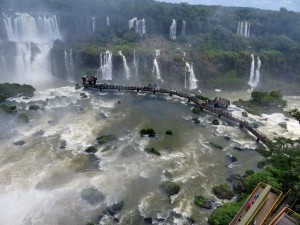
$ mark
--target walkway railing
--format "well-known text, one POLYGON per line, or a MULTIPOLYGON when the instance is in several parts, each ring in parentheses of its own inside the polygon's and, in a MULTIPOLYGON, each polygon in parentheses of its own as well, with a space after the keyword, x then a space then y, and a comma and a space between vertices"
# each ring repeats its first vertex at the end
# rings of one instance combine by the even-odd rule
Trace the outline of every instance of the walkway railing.
POLYGON ((157 93, 168 94, 171 96, 173 95, 184 98, 188 100, 188 102, 193 102, 196 106, 202 110, 208 111, 208 112, 217 114, 219 117, 223 117, 234 122, 238 123, 241 128, 245 128, 256 137, 257 141, 260 141, 268 147, 270 148, 272 146, 273 142, 263 134, 259 131, 253 127, 253 125, 246 121, 235 117, 228 112, 222 109, 217 109, 207 104, 207 102, 199 99, 191 95, 178 91, 148 86, 129 86, 109 84, 89 84, 83 83, 84 88, 94 88, 100 91, 107 90, 116 90, 121 91, 121 90, 141 92, 150 92, 154 94, 157 93))

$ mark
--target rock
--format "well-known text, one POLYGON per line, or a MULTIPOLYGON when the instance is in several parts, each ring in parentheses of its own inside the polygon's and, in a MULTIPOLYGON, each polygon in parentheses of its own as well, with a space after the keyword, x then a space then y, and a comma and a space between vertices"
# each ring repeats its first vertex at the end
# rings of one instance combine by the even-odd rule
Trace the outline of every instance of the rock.
POLYGON ((242 116, 247 117, 248 117, 248 113, 244 111, 242 112, 242 116))
POLYGON ((80 93, 81 98, 88 98, 88 96, 84 93, 80 93))
POLYGON ((116 139, 115 135, 111 135, 111 134, 109 135, 103 135, 99 137, 96 139, 98 143, 99 144, 103 144, 116 140, 116 139))
POLYGON ((223 185, 219 185, 212 188, 213 193, 220 199, 228 199, 228 200, 232 199, 234 195, 233 191, 231 191, 230 187, 226 184, 221 184, 223 185))
POLYGON ((239 180, 233 180, 232 186, 233 190, 234 193, 239 194, 240 194, 246 190, 246 186, 243 179, 242 178, 239 180))
POLYGON ((114 204, 106 207, 107 208, 103 211, 103 215, 104 214, 108 215, 113 216, 117 213, 121 211, 124 205, 123 201, 121 201, 119 202, 114 204))
POLYGON ((64 140, 60 140, 60 147, 58 148, 62 149, 65 149, 67 144, 68 143, 64 140))
POLYGON ((234 149, 240 151, 244 151, 244 149, 240 147, 235 146, 234 149))
POLYGON ((201 121, 197 118, 194 118, 191 120, 195 122, 193 123, 199 124, 200 122, 201 121))
POLYGON ((94 146, 89 146, 86 150, 85 148, 85 152, 90 153, 96 153, 97 152, 97 148, 94 146))
POLYGON ((287 129, 287 123, 286 122, 282 122, 278 124, 279 126, 285 129, 287 129))
POLYGON ((153 217, 148 217, 144 218, 144 224, 148 225, 152 224, 153 219, 151 218, 153 217))
POLYGON ((220 123, 218 119, 213 119, 212 122, 213 125, 219 125, 220 123))
POLYGON ((224 136, 224 139, 228 141, 230 141, 232 139, 228 136, 224 136))
POLYGON ((87 201, 89 204, 94 205, 95 205, 103 201, 105 198, 104 194, 97 189, 93 187, 89 188, 87 188, 82 190, 81 193, 81 198, 87 201))
POLYGON ((141 128, 140 134, 141 136, 148 135, 150 137, 155 137, 156 134, 154 130, 155 129, 149 128, 144 129, 146 128, 142 129, 141 128))
POLYGON ((168 135, 172 135, 173 134, 172 130, 166 130, 166 132, 164 132, 168 135))
POLYGON ((161 156, 161 153, 157 150, 154 148, 145 148, 145 151, 149 153, 154 154, 158 156, 161 156))
POLYGON ((198 205, 200 207, 208 209, 212 209, 213 205, 212 206, 212 201, 205 199, 203 196, 199 195, 200 196, 196 196, 194 201, 196 205, 198 205))
POLYGON ((171 172, 167 171, 169 170, 164 170, 163 173, 166 177, 171 178, 172 178, 172 176, 171 172))
POLYGON ((75 90, 79 90, 81 88, 79 84, 77 83, 76 82, 75 89, 75 90))
POLYGON ((45 133, 44 130, 40 130, 36 131, 33 135, 34 136, 41 136, 45 133))
POLYGON ((227 155, 227 156, 232 163, 237 162, 238 161, 236 157, 231 155, 227 155))
POLYGON ((30 110, 36 111, 40 109, 40 107, 36 105, 32 105, 29 107, 29 111, 30 110))
POLYGON ((113 222, 115 223, 119 223, 121 221, 117 218, 113 218, 113 222))
POLYGON ((162 182, 162 187, 166 193, 167 193, 169 197, 171 196, 179 193, 180 189, 179 185, 174 182, 169 181, 166 181, 162 182))
POLYGON ((17 141, 13 142, 14 145, 18 146, 22 146, 26 143, 25 142, 24 140, 19 140, 21 141, 17 141))

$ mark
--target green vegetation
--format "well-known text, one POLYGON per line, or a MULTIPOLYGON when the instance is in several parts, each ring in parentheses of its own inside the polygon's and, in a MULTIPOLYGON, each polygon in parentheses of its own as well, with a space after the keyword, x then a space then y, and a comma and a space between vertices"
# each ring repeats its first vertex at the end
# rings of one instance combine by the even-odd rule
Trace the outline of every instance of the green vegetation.
POLYGON ((154 148, 145 148, 145 151, 149 153, 154 154, 158 156, 161 156, 161 153, 157 150, 154 148))
POLYGON ((240 100, 233 103, 240 107, 244 107, 246 111, 250 113, 255 115, 259 115, 262 113, 279 112, 283 112, 283 108, 285 107, 287 103, 286 100, 283 100, 283 96, 281 92, 277 90, 277 91, 266 92, 254 91, 251 93, 251 97, 250 101, 246 101, 240 100))
POLYGON ((207 97, 203 96, 199 94, 196 94, 195 97, 200 100, 205 101, 211 101, 211 99, 207 97))
POLYGON ((162 187, 166 193, 167 193, 169 197, 171 196, 179 193, 180 189, 179 185, 174 182, 170 181, 165 181, 162 183, 162 187))
POLYGON ((228 225, 234 217, 237 212, 238 212, 240 208, 243 204, 242 200, 241 202, 227 203, 226 203, 222 206, 217 208, 210 216, 208 221, 210 225, 228 225))
POLYGON ((105 144, 112 141, 116 140, 116 136, 111 134, 109 135, 103 135, 99 136, 96 140, 97 140, 98 144, 105 144))
POLYGON ((193 107, 192 112, 192 113, 196 114, 200 114, 201 113, 201 109, 197 107, 193 107))
POLYGON ((166 130, 166 132, 164 132, 168 135, 172 135, 173 134, 172 130, 166 130))
POLYGON ((221 149, 222 151, 223 147, 215 143, 211 142, 209 142, 210 145, 218 149, 221 149))
POLYGON ((2 84, 0 84, 0 102, 2 102, 6 100, 8 98, 13 97, 17 95, 27 96, 28 97, 32 97, 35 90, 32 86, 28 85, 22 85, 14 83, 15 84, 4 83, 2 84))
POLYGON ((0 107, 0 109, 6 113, 10 114, 18 112, 17 111, 17 107, 16 106, 12 106, 11 104, 11 106, 3 104, 1 104, 0 107))
POLYGON ((143 129, 140 131, 140 135, 142 136, 147 135, 150 137, 155 137, 156 133, 155 133, 154 129, 150 128, 145 128, 147 129, 143 129))
POLYGON ((298 121, 299 121, 300 124, 300 111, 298 109, 294 109, 287 112, 292 116, 298 121))
POLYGON ((201 195, 197 196, 196 196, 194 200, 195 204, 201 207, 203 206, 205 202, 205 198, 201 195))

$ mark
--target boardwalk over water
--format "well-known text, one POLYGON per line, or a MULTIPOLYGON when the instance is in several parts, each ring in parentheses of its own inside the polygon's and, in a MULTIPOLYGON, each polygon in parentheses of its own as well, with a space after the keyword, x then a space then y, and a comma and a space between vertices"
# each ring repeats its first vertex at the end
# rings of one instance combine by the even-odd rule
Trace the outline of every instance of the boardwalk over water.
POLYGON ((142 92, 149 92, 154 94, 159 93, 163 94, 167 94, 171 96, 176 96, 187 99, 189 103, 190 102, 194 103, 200 110, 204 110, 211 113, 216 114, 219 118, 223 117, 238 124, 240 128, 245 128, 256 137, 256 140, 261 142, 265 145, 270 148, 272 144, 271 140, 259 131, 253 127, 253 125, 246 121, 235 117, 230 113, 223 109, 215 108, 207 103, 207 102, 199 99, 194 96, 178 91, 160 88, 148 86, 129 86, 109 84, 89 84, 83 83, 84 88, 90 88, 97 89, 102 92, 102 91, 107 90, 129 91, 142 92))

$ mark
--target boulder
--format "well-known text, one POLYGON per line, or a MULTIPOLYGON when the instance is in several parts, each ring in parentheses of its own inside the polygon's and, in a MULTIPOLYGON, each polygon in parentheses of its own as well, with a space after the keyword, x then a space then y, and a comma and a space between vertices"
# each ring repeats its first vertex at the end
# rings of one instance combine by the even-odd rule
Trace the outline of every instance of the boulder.
POLYGON ((144 219, 144 224, 148 225, 152 224, 153 220, 152 217, 147 217, 145 218, 144 219))
POLYGON ((169 197, 171 196, 179 193, 180 189, 179 185, 174 182, 170 181, 165 181, 162 183, 162 187, 166 193, 167 193, 169 197))
POLYGON ((242 112, 242 116, 247 117, 248 117, 248 113, 244 111, 242 112))
POLYGON ((232 155, 227 155, 227 156, 231 163, 237 162, 238 161, 236 157, 232 155))
POLYGON ((89 204, 94 205, 95 205, 103 201, 104 201, 105 197, 104 194, 97 189, 93 187, 88 188, 84 189, 81 192, 81 198, 87 201, 89 204))
POLYGON ((213 204, 213 202, 209 200, 204 198, 203 196, 199 195, 200 196, 196 196, 194 201, 196 205, 198 205, 200 207, 208 209, 212 209, 213 206, 212 202, 213 204))
POLYGON ((26 143, 25 142, 24 140, 21 140, 13 142, 14 145, 18 146, 22 146, 26 143))
POLYGON ((86 150, 85 148, 85 152, 90 153, 96 153, 97 151, 97 147, 93 146, 89 146, 86 150))
POLYGON ((278 124, 279 126, 285 129, 287 129, 287 123, 286 122, 282 122, 278 124))
POLYGON ((212 188, 213 193, 220 199, 227 199, 229 200, 233 198, 234 194, 233 192, 227 184, 222 184, 217 186, 216 186, 212 188))
POLYGON ((212 122, 213 125, 219 125, 220 123, 218 119, 213 119, 212 122))
POLYGON ((121 202, 118 202, 112 205, 105 207, 107 208, 103 211, 103 215, 104 214, 111 216, 115 216, 114 215, 121 211, 124 205, 123 201, 119 201, 121 202))

